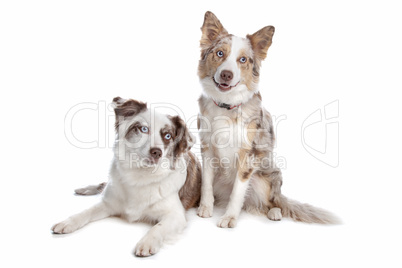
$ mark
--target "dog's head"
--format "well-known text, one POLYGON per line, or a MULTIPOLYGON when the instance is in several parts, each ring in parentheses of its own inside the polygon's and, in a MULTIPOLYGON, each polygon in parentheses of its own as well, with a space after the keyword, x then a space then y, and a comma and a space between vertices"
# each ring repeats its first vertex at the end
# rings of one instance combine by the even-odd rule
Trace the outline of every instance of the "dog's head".
POLYGON ((146 103, 131 99, 127 100, 117 97, 113 99, 113 104, 116 117, 115 125, 117 136, 115 152, 117 158, 131 161, 131 167, 153 167, 161 165, 165 162, 165 166, 172 168, 176 159, 188 151, 195 142, 195 138, 189 131, 184 121, 178 116, 171 116, 155 112, 148 109, 146 103))
POLYGON ((258 91, 259 70, 261 63, 266 57, 268 49, 272 43, 272 38, 275 30, 273 26, 266 26, 255 33, 244 38, 230 35, 213 13, 208 11, 205 15, 204 22, 201 28, 202 32, 201 43, 201 58, 199 62, 198 74, 200 78, 205 93, 217 101, 225 103, 238 104, 246 101, 258 91))

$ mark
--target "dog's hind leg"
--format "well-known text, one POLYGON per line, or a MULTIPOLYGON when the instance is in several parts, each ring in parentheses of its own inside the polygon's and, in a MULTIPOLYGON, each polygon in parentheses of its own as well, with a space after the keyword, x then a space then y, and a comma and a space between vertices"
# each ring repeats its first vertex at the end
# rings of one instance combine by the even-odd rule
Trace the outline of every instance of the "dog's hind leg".
POLYGON ((273 207, 268 213, 268 218, 272 220, 279 220, 280 216, 292 218, 293 220, 302 222, 311 223, 332 224, 336 224, 340 223, 340 219, 328 211, 318 208, 314 207, 308 204, 304 204, 287 198, 281 194, 282 178, 281 172, 278 168, 274 168, 264 173, 271 184, 271 189, 270 193, 269 200, 273 207))
MULTIPOLYGON (((265 170, 261 170, 255 173, 253 177, 252 185, 254 192, 254 206, 258 206, 260 203, 260 212, 266 215, 270 220, 274 221, 278 221, 282 219, 282 209, 275 202, 280 194, 282 182, 282 178, 280 170, 277 168, 273 168, 265 170)), ((248 204, 253 200, 250 196, 248 204)))
POLYGON ((81 188, 75 189, 75 193, 78 195, 93 195, 100 194, 104 189, 107 183, 105 182, 102 183, 98 185, 90 185, 83 188, 81 188))

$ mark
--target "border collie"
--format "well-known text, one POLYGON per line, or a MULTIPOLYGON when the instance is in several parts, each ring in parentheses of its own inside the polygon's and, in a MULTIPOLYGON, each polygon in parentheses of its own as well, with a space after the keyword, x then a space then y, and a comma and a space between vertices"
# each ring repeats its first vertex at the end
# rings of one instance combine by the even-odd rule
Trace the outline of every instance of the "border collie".
POLYGON ((270 220, 281 220, 282 216, 289 217, 297 221, 312 223, 334 223, 338 222, 337 218, 327 211, 305 204, 290 200, 281 194, 282 176, 280 170, 273 161, 274 132, 271 116, 262 106, 261 97, 258 86, 261 63, 267 56, 267 51, 271 44, 275 30, 274 26, 267 26, 254 33, 243 38, 229 34, 215 15, 211 12, 206 12, 202 27, 201 48, 201 58, 199 62, 198 74, 204 91, 199 99, 200 114, 198 120, 198 125, 202 148, 203 168, 203 175, 200 206, 197 214, 202 217, 212 217, 214 203, 226 205, 226 211, 218 223, 218 227, 235 227, 242 208, 249 211, 255 211, 265 214, 270 220))
POLYGON ((144 103, 132 99, 127 100, 117 97, 112 101, 115 107, 116 123, 116 140, 114 148, 114 157, 112 161, 108 183, 76 190, 80 194, 94 194, 103 191, 102 199, 98 204, 53 226, 52 231, 57 234, 64 234, 73 232, 91 222, 112 216, 121 216, 130 222, 143 221, 156 223, 144 237, 137 243, 134 253, 138 256, 149 256, 158 252, 166 239, 172 235, 179 233, 186 226, 185 209, 197 206, 200 197, 201 179, 201 166, 194 154, 189 151, 195 140, 194 136, 190 133, 182 119, 177 116, 170 116, 150 111, 144 103))

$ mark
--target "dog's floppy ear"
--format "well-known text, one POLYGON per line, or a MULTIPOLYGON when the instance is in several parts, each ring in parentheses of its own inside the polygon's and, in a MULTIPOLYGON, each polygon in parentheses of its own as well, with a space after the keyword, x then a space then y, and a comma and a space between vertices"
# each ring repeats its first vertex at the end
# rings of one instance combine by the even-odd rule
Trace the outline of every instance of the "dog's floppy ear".
POLYGON ((201 48, 205 49, 211 46, 213 42, 214 41, 220 36, 228 35, 228 33, 218 19, 212 12, 208 11, 205 14, 204 18, 204 22, 201 28, 202 33, 201 42, 200 40, 201 48))
POLYGON ((126 119, 125 118, 133 116, 142 112, 146 110, 147 108, 147 104, 136 100, 131 99, 127 100, 119 97, 115 97, 113 100, 112 105, 114 108, 115 113, 116 117, 116 121, 115 125, 116 129, 118 128, 122 120, 126 119))
POLYGON ((183 153, 186 152, 191 149, 191 147, 195 144, 196 140, 196 138, 189 131, 184 121, 178 116, 169 116, 169 117, 172 122, 175 129, 174 137, 174 150, 173 152, 175 157, 179 156, 183 153))
POLYGON ((261 61, 265 59, 267 55, 267 51, 270 46, 272 43, 272 38, 276 29, 272 26, 266 26, 258 31, 251 35, 247 35, 247 37, 250 41, 252 48, 257 59, 261 61))

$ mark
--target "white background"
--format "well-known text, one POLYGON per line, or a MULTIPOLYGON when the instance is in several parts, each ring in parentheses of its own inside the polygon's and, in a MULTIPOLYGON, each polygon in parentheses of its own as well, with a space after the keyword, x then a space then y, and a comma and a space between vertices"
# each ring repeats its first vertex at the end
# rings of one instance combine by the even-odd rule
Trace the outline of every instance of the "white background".
MULTIPOLYGON (((1 190, 0 267, 50 266, 63 267, 234 267, 401 267, 401 170, 401 135, 402 45, 400 4, 394 1, 251 1, 147 1, 1 1, 0 14, 1 165, 1 190), (152 103, 164 102, 180 106, 187 120, 198 113, 197 99, 201 90, 196 73, 199 56, 200 27, 206 10, 212 10, 230 33, 243 36, 267 25, 274 25, 276 30, 272 46, 262 67, 260 88, 266 108, 275 116, 287 116, 277 126, 277 155, 285 160, 283 193, 291 198, 328 209, 343 219, 343 226, 326 226, 302 224, 286 219, 280 222, 273 222, 264 217, 242 213, 236 229, 220 229, 215 225, 224 211, 217 209, 212 219, 197 218, 194 209, 187 212, 188 227, 176 243, 166 246, 155 256, 144 259, 133 257, 132 251, 136 243, 151 226, 144 224, 129 224, 119 219, 108 219, 91 224, 71 235, 57 236, 51 234, 50 227, 55 223, 93 204, 99 198, 73 196, 73 188, 105 181, 112 154, 108 142, 113 139, 113 120, 106 121, 112 113, 104 108, 115 96, 128 97, 152 103), (303 146, 301 138, 303 120, 332 101, 339 101, 339 117, 334 119, 339 125, 339 166, 331 167, 311 156, 303 146), (98 141, 97 148, 89 149, 76 148, 65 136, 65 118, 71 108, 80 103, 99 104, 99 110, 85 110, 74 115, 72 127, 75 137, 82 141, 98 141)), ((316 148, 325 148, 325 122, 309 130, 309 143, 316 148)))

